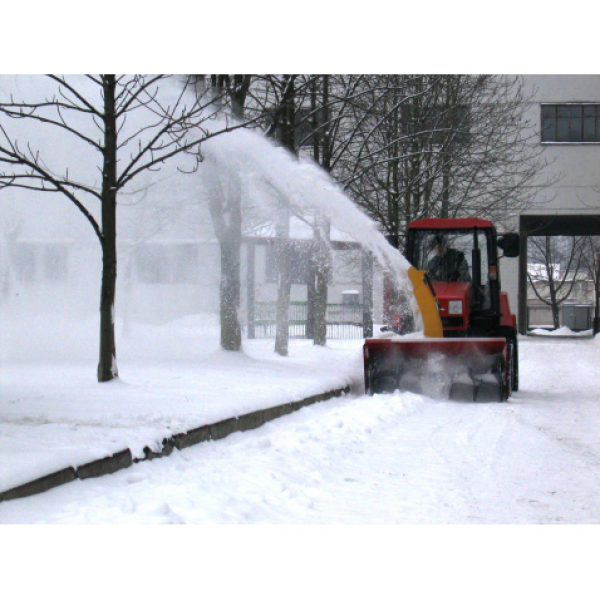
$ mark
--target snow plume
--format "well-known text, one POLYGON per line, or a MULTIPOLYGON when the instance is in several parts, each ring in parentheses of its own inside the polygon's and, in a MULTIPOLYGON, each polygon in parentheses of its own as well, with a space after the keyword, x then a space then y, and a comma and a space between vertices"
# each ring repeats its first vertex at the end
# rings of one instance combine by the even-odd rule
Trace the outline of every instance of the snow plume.
MULTIPOLYGON (((215 174, 215 165, 221 178, 233 169, 245 187, 243 200, 245 215, 257 214, 267 218, 262 225, 274 235, 274 215, 279 206, 288 209, 292 216, 312 227, 324 219, 330 222, 333 229, 344 237, 358 242, 365 248, 371 251, 381 266, 390 271, 402 287, 411 286, 406 273, 410 265, 402 255, 387 242, 374 221, 362 213, 331 177, 310 159, 299 159, 283 148, 277 146, 263 135, 251 129, 241 129, 206 141, 201 148, 202 156, 206 159, 199 169, 200 177, 209 181, 215 174)), ((219 130, 224 124, 216 121, 209 126, 219 130)))

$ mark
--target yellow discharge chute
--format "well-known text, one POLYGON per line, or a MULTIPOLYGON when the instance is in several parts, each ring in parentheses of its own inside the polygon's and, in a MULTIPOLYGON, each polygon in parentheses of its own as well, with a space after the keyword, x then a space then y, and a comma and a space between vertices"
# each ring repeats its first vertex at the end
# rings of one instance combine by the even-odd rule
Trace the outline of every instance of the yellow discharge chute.
POLYGON ((413 285, 413 293, 418 304, 422 316, 424 327, 424 336, 434 338, 443 338, 443 328, 436 300, 429 287, 424 281, 424 273, 411 266, 408 271, 408 275, 413 285))

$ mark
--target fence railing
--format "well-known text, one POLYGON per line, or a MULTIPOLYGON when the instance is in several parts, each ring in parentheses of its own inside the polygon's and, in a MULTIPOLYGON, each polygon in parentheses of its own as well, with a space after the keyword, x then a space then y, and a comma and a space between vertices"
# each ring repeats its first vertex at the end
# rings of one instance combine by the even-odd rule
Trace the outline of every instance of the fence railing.
MULTIPOLYGON (((331 339, 363 338, 363 306, 355 304, 328 304, 326 309, 327 337, 331 339)), ((254 333, 256 338, 271 338, 276 336, 276 302, 256 302, 254 310, 254 333)), ((290 302, 289 337, 294 338, 305 338, 307 334, 308 302, 290 302)))

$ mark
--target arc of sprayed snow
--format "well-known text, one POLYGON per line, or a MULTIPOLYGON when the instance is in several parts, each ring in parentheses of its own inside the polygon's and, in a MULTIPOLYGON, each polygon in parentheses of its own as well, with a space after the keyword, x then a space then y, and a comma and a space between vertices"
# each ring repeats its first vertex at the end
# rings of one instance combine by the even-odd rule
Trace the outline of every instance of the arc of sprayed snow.
POLYGON ((400 252, 389 244, 372 219, 360 211, 354 203, 328 174, 311 160, 300 160, 284 148, 278 147, 263 135, 251 130, 239 130, 214 138, 204 145, 203 152, 206 156, 210 155, 219 162, 227 164, 233 159, 242 173, 246 164, 248 173, 259 173, 261 180, 277 193, 279 199, 297 212, 297 208, 308 208, 321 214, 328 218, 336 228, 346 233, 371 251, 381 266, 390 272, 404 289, 412 289, 412 284, 408 276, 409 263, 400 252))

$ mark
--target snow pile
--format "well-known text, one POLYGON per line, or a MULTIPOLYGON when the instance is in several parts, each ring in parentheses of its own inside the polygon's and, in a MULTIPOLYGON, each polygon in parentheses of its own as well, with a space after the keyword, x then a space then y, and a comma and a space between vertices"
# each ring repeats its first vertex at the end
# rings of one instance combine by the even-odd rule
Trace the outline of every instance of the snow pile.
POLYGON ((563 336, 588 337, 593 335, 593 330, 586 330, 577 332, 573 331, 567 326, 563 326, 555 330, 542 329, 540 328, 531 330, 530 333, 534 335, 549 336, 554 336, 559 337, 563 336))

